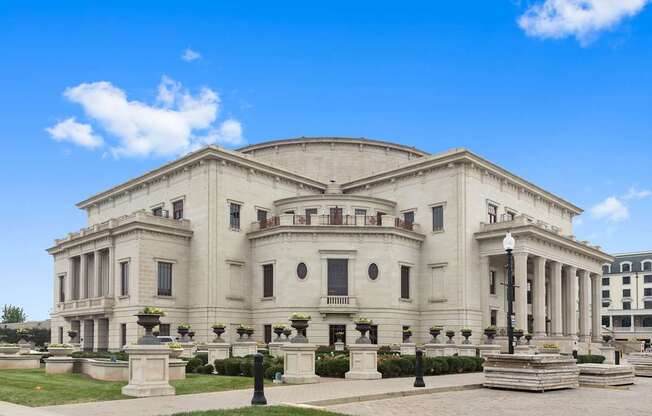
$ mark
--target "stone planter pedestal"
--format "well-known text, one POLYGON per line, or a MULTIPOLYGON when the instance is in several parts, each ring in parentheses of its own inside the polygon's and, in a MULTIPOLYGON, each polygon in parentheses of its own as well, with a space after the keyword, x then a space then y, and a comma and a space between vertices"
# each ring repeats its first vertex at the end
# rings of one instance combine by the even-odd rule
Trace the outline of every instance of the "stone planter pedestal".
POLYGON ((485 355, 490 354, 499 354, 501 351, 501 346, 496 344, 484 344, 477 347, 479 351, 479 356, 483 359, 485 355))
POLYGON ((257 353, 257 343, 252 341, 236 341, 232 346, 232 353, 233 357, 244 357, 248 355, 253 355, 257 353))
POLYGON ((444 349, 449 345, 447 344, 426 344, 424 345, 425 353, 426 357, 435 357, 444 356, 444 349))
POLYGON ((483 385, 490 388, 533 391, 543 392, 551 390, 570 388, 577 388, 579 384, 579 370, 573 357, 569 356, 542 354, 532 355, 486 354, 483 366, 485 378, 483 385))
POLYGON ((445 356, 453 356, 457 354, 459 354, 459 349, 457 345, 453 344, 445 344, 443 352, 444 357, 445 356))
POLYGON ((627 362, 634 367, 636 377, 637 376, 652 377, 652 353, 631 353, 627 355, 627 362))
POLYGON ((289 384, 306 384, 318 382, 319 378, 315 373, 315 353, 317 346, 313 344, 303 343, 285 343, 282 347, 284 359, 284 373, 282 377, 283 382, 289 384))
POLYGON ((459 356, 474 357, 476 356, 476 346, 471 344, 462 344, 457 346, 459 356))
POLYGON ((378 345, 374 344, 354 344, 349 345, 350 365, 350 371, 345 373, 345 379, 369 380, 373 380, 382 378, 382 374, 377 371, 377 357, 378 345))
POLYGON ((73 373, 75 359, 71 357, 52 357, 44 360, 45 362, 45 370, 46 374, 60 374, 73 373))
POLYGON ((414 343, 401 343, 400 346, 400 355, 403 356, 409 355, 416 356, 416 344, 414 343))
POLYGON ((269 352, 270 356, 277 357, 283 356, 282 355, 282 346, 285 344, 282 342, 270 342, 268 345, 269 352))
POLYGON ((207 343, 208 355, 208 363, 213 364, 215 360, 221 360, 229 358, 229 351, 230 345, 227 343, 207 343))
POLYGON ((614 347, 607 345, 600 345, 598 349, 599 349, 600 353, 599 354, 605 357, 605 362, 604 360, 603 364, 615 364, 615 351, 614 347))
POLYGON ((40 361, 41 355, 39 354, 20 355, 18 354, 0 354, 0 369, 38 369, 40 366, 40 361))
POLYGON ((170 395, 175 395, 175 390, 169 383, 170 370, 169 367, 170 360, 169 356, 170 352, 168 347, 164 345, 135 345, 126 347, 125 351, 129 356, 129 384, 122 388, 122 394, 134 397, 146 397, 170 395))
POLYGON ((345 350, 345 346, 344 342, 340 341, 338 341, 334 343, 334 347, 335 351, 343 351, 345 350))
POLYGON ((185 343, 180 343, 183 350, 182 354, 181 352, 181 357, 186 358, 192 358, 194 354, 195 348, 195 344, 191 342, 183 342, 185 343))
POLYGON ((186 368, 187 362, 180 359, 171 358, 169 364, 169 380, 182 380, 186 379, 186 368))
POLYGON ((578 367, 580 370, 579 380, 580 386, 597 387, 603 387, 618 386, 634 384, 635 375, 633 366, 629 365, 590 364, 579 364, 578 367))

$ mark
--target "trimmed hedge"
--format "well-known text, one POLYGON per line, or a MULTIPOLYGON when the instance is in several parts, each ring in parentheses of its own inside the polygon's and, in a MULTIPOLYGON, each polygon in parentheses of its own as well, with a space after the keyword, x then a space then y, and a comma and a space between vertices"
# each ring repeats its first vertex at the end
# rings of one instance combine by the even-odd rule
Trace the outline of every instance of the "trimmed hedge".
POLYGON ((577 364, 585 364, 592 363, 601 364, 605 361, 605 357, 601 355, 578 355, 577 362, 577 364))
MULTIPOLYGON (((233 357, 222 360, 215 360, 213 364, 216 372, 221 375, 238 376, 244 376, 249 377, 253 376, 253 356, 249 356, 245 357, 233 357)), ((279 368, 281 373, 283 372, 283 360, 280 358, 275 358, 268 355, 263 355, 263 370, 266 378, 273 379, 274 375, 279 368), (273 371, 269 369, 273 367, 273 371)))
POLYGON ((187 361, 186 368, 186 373, 198 373, 197 369, 204 366, 204 362, 200 359, 202 358, 194 357, 187 361))
POLYGON ((128 354, 122 352, 89 352, 91 351, 84 352, 82 351, 72 352, 71 357, 76 358, 91 358, 110 359, 114 357, 119 361, 129 361, 128 354))

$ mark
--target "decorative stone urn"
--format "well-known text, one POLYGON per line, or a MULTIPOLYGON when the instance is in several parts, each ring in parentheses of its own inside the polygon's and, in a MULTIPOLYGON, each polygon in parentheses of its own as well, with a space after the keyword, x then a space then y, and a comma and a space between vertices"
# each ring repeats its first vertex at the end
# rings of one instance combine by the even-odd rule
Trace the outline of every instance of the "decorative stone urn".
POLYGON ((185 324, 184 324, 177 326, 177 331, 180 336, 180 337, 179 341, 183 343, 185 342, 186 343, 190 341, 187 335, 190 331, 190 326, 185 324))
POLYGON ((315 352, 317 348, 315 344, 310 344, 306 335, 306 330, 308 326, 308 321, 312 318, 308 315, 296 313, 289 318, 292 323, 292 327, 296 329, 297 335, 291 339, 289 343, 284 343, 282 349, 284 360, 284 372, 282 377, 283 383, 294 384, 316 383, 320 378, 315 373, 315 352))
POLYGON ((440 334, 443 329, 441 326, 432 326, 429 330, 429 332, 432 337, 432 342, 430 343, 436 344, 437 342, 437 338, 440 334))
POLYGON ((221 338, 221 336, 225 331, 225 325, 221 324, 216 324, 212 326, 213 333, 217 336, 213 339, 213 343, 222 343, 226 342, 221 338))
POLYGON ((190 342, 194 342, 193 341, 195 335, 195 332, 193 331, 189 331, 188 334, 187 334, 190 340, 190 342))
POLYGON ((469 338, 470 338, 472 334, 472 330, 468 328, 463 328, 460 332, 460 333, 464 338, 463 344, 470 344, 469 338))
POLYGON ((453 330, 447 330, 445 334, 448 339, 447 344, 454 344, 453 337, 454 339, 455 333, 453 330))
POLYGON ((603 344, 606 345, 610 345, 610 340, 611 342, 612 336, 610 335, 603 335, 602 338, 603 344))
POLYGON ((251 338, 254 333, 254 332, 253 328, 247 328, 246 333, 248 341, 249 340, 251 340, 251 338))
POLYGON ((247 334, 247 328, 241 325, 236 330, 236 332, 239 336, 238 342, 245 342, 244 335, 247 334))
POLYGON ((257 343, 251 340, 251 336, 254 332, 253 328, 250 327, 243 324, 241 324, 236 330, 240 338, 233 344, 232 349, 232 353, 233 357, 244 357, 248 355, 252 355, 257 353, 257 343), (244 338, 244 335, 247 335, 247 338, 244 338))
POLYGON ((403 343, 410 343, 412 334, 412 331, 409 327, 403 330, 403 343))
POLYGON ((16 344, 0 344, 0 354, 11 355, 17 354, 20 350, 20 347, 16 344))
POLYGON ((292 333, 292 330, 288 327, 286 327, 283 331, 283 335, 285 336, 285 340, 286 342, 289 341, 290 338, 289 338, 292 333))
POLYGON ((360 318, 355 321, 356 329, 362 335, 356 339, 355 344, 371 344, 371 341, 367 334, 370 330, 372 323, 372 321, 366 318, 360 318))
POLYGON ((513 331, 513 335, 516 339, 516 345, 520 345, 520 340, 523 336, 524 335, 524 331, 521 329, 514 329, 513 331))
POLYGON ((180 347, 177 348, 170 345, 169 347, 170 349, 170 358, 173 359, 177 359, 181 356, 184 351, 184 349, 180 347))
POLYGON ((497 332, 497 328, 494 326, 490 326, 484 329, 484 334, 486 337, 486 344, 488 345, 492 345, 497 332))
POLYGON ((160 340, 153 335, 153 328, 160 324, 160 319, 161 315, 156 313, 148 313, 142 312, 135 315, 138 319, 137 320, 137 324, 145 329, 145 335, 138 340, 138 345, 160 345, 160 340))
POLYGON ((400 352, 401 356, 416 356, 416 344, 411 342, 412 330, 408 327, 403 330, 403 341, 400 346, 400 352))
POLYGON ((276 325, 273 327, 273 331, 276 336, 275 342, 282 342, 281 336, 283 333, 286 327, 285 325, 276 325))
POLYGON ((524 335, 524 337, 527 343, 527 345, 530 345, 531 341, 533 337, 532 334, 528 333, 524 335))
POLYGON ((74 330, 69 330, 67 333, 68 337, 69 335, 69 340, 71 344, 77 343, 76 342, 78 332, 74 330))
POLYGON ((344 337, 344 333, 340 331, 339 331, 335 333, 335 337, 336 341, 335 340, 334 347, 335 351, 344 351, 345 347, 345 345, 343 341, 344 337))
POLYGON ((308 343, 308 339, 306 336, 306 331, 309 325, 308 323, 311 318, 309 315, 299 314, 293 314, 290 319, 292 327, 296 330, 297 334, 289 341, 292 343, 308 343))

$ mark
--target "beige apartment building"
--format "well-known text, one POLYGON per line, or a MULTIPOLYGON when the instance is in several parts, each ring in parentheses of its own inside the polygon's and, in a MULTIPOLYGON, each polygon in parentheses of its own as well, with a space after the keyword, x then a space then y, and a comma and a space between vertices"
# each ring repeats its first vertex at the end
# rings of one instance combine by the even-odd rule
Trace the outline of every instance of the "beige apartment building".
POLYGON ((211 340, 211 323, 228 323, 227 338, 234 340, 238 323, 253 324, 257 340, 270 341, 272 323, 286 322, 292 312, 307 312, 313 317, 307 334, 315 344, 332 344, 334 331, 345 331, 346 342, 355 339, 353 319, 361 315, 373 319, 372 339, 379 344, 399 344, 404 326, 413 328, 415 342, 427 342, 429 327, 438 323, 448 329, 473 328, 473 342, 480 342, 483 328, 492 324, 502 329, 506 326, 505 275, 506 256, 501 244, 507 230, 517 239, 514 253, 516 326, 532 332, 538 342, 557 342, 566 350, 578 342, 582 350, 601 337, 602 266, 614 259, 599 248, 573 237, 572 222, 582 209, 463 148, 432 155, 408 146, 375 140, 325 137, 270 141, 234 151, 210 145, 76 204, 88 213, 88 227, 57 240, 48 251, 54 258, 52 341, 67 341, 66 331, 76 329, 85 349, 117 349, 136 340, 139 332, 134 314, 145 306, 158 306, 167 311, 159 332, 175 335, 177 324, 190 323, 199 342, 211 340))
POLYGON ((621 341, 643 341, 649 346, 652 339, 652 252, 643 252, 616 254, 614 262, 603 265, 602 288, 602 324, 615 339, 621 341))

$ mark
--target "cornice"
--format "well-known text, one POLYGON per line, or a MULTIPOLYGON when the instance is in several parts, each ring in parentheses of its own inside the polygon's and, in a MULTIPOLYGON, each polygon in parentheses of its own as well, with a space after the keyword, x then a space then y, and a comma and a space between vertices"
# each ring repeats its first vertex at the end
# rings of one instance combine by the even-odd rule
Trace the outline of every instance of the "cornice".
POLYGON ((299 226, 289 225, 287 226, 279 226, 269 229, 247 233, 249 240, 255 240, 279 235, 288 234, 323 235, 343 235, 355 238, 362 236, 378 236, 383 235, 394 236, 420 243, 426 239, 423 234, 397 228, 372 226, 365 227, 335 226, 309 226, 305 225, 299 226))
POLYGON ((582 209, 558 196, 549 192, 489 161, 465 149, 453 149, 446 152, 421 158, 409 164, 404 165, 398 168, 391 169, 372 175, 353 180, 341 185, 343 192, 351 191, 357 188, 366 187, 382 182, 394 180, 401 177, 417 175, 427 170, 442 167, 452 167, 460 163, 468 163, 482 170, 500 177, 511 182, 516 186, 526 190, 552 203, 577 215, 583 213, 582 209))
POLYGON ((326 185, 321 182, 274 165, 254 159, 247 155, 238 152, 225 149, 212 145, 205 147, 166 164, 128 181, 92 196, 76 204, 78 208, 82 209, 132 191, 146 184, 177 173, 186 169, 191 165, 204 163, 209 160, 215 160, 239 165, 246 169, 262 172, 276 177, 321 191, 325 190, 326 185))
POLYGON ((384 205, 391 207, 394 207, 398 204, 394 201, 360 194, 315 194, 311 195, 304 195, 285 198, 274 201, 274 205, 277 206, 285 204, 290 204, 296 202, 301 202, 317 200, 333 200, 352 201, 369 202, 384 205))

